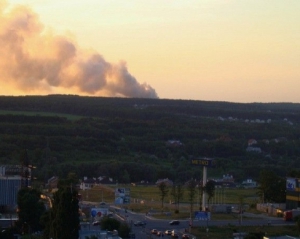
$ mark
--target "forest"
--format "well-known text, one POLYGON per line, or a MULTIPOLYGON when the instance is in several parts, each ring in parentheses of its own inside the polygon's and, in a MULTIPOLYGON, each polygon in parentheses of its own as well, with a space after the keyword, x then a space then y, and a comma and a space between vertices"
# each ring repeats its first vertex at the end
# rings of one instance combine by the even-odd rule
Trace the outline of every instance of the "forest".
POLYGON ((257 179, 261 170, 270 170, 284 178, 291 170, 299 170, 300 140, 300 104, 290 103, 242 103, 157 99, 89 97, 73 95, 49 95, 47 96, 0 96, 0 165, 19 164, 22 153, 26 149, 30 161, 36 168, 33 175, 42 182, 53 176, 65 177, 70 171, 76 173, 80 178, 106 176, 123 183, 147 181, 153 183, 162 178, 183 182, 191 178, 202 179, 202 168, 191 164, 193 158, 213 158, 217 166, 209 170, 209 178, 215 178, 230 174, 239 182, 248 178, 257 179))

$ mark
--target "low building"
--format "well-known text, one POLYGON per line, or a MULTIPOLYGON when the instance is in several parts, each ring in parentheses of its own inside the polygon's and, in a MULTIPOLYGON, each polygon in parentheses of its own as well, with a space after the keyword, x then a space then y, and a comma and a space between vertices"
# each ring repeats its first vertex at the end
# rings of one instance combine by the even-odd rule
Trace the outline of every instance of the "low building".
POLYGON ((161 179, 157 180, 156 185, 158 185, 162 183, 164 183, 168 186, 173 186, 173 181, 169 180, 171 179, 165 178, 167 179, 161 179))
POLYGON ((55 176, 51 177, 50 179, 48 179, 46 187, 49 189, 53 189, 57 188, 58 183, 59 179, 57 176, 55 176))
POLYGON ((241 185, 243 188, 256 188, 257 186, 257 182, 253 181, 252 179, 248 179, 244 181, 243 181, 241 185))

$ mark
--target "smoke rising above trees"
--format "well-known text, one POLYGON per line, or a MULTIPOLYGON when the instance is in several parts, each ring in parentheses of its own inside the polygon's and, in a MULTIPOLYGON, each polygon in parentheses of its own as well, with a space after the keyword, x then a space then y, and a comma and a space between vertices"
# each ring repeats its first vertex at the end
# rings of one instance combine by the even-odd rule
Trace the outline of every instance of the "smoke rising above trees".
POLYGON ((75 41, 66 36, 55 35, 51 30, 46 29, 39 20, 39 16, 28 7, 22 6, 18 6, 11 8, 1 2, 0 7, 0 82, 2 86, 10 92, 20 92, 23 94, 46 94, 61 93, 85 95, 149 98, 157 98, 156 90, 146 83, 139 83, 133 75, 128 70, 125 62, 121 62, 114 64, 107 62, 102 55, 96 52, 88 52, 78 47, 75 41))

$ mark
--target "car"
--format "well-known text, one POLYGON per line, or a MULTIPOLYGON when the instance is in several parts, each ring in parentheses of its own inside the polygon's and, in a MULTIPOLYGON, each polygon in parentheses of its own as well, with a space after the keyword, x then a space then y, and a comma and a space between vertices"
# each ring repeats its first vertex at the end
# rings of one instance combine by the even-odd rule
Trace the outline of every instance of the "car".
POLYGON ((172 231, 171 230, 167 230, 163 233, 165 233, 165 235, 171 235, 172 233, 172 231))
POLYGON ((158 231, 156 235, 159 237, 160 237, 164 236, 162 231, 158 231))
POLYGON ((178 238, 179 236, 177 232, 175 232, 171 234, 172 238, 178 238))
POLYGON ((181 222, 177 220, 173 220, 168 223, 171 225, 179 225, 180 223, 181 222))
POLYGON ((158 231, 157 229, 152 229, 151 232, 151 234, 155 234, 156 235, 158 231))
POLYGON ((190 239, 190 236, 187 234, 182 234, 182 239, 190 239))
POLYGON ((91 224, 94 226, 96 226, 100 225, 100 222, 99 221, 95 221, 91 224))
POLYGON ((146 222, 144 221, 138 221, 134 223, 134 226, 145 226, 146 224, 146 222))

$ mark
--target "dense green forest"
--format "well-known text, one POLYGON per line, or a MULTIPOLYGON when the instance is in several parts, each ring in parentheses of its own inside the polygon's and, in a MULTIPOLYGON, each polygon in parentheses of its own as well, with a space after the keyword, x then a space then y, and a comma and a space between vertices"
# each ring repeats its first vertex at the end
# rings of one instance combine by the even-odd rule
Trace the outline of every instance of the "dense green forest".
POLYGON ((153 99, 86 97, 71 95, 50 95, 44 96, 0 97, 0 164, 18 164, 23 150, 27 150, 30 160, 38 168, 33 172, 39 180, 44 181, 54 175, 64 177, 71 171, 77 173, 79 177, 89 177, 108 176, 123 183, 145 181, 154 182, 160 178, 184 181, 189 179, 202 177, 202 168, 191 165, 191 159, 205 157, 216 159, 217 168, 209 170, 209 177, 221 177, 225 174, 231 174, 238 182, 249 177, 256 179, 262 169, 273 170, 277 175, 284 176, 293 169, 299 169, 300 141, 300 104, 286 103, 241 103, 153 99), (249 148, 249 139, 256 143, 249 148), (172 144, 169 140, 175 140, 176 144, 172 144))

